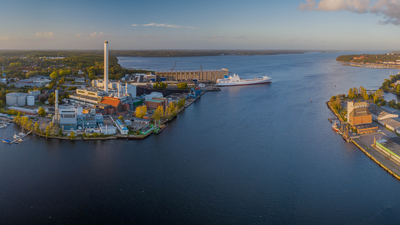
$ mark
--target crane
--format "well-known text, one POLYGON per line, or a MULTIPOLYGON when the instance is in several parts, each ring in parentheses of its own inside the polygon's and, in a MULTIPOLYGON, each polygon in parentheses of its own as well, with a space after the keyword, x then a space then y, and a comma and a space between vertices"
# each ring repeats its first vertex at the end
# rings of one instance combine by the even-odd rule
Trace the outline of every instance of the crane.
POLYGON ((170 70, 173 71, 174 70, 176 65, 177 61, 176 61, 172 69, 170 70))

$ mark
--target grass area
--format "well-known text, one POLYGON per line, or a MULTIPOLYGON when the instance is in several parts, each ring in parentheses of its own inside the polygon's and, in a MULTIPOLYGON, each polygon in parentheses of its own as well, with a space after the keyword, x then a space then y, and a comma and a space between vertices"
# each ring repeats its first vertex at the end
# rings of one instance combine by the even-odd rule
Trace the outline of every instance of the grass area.
POLYGON ((392 132, 394 132, 394 131, 386 127, 385 126, 386 129, 392 132))

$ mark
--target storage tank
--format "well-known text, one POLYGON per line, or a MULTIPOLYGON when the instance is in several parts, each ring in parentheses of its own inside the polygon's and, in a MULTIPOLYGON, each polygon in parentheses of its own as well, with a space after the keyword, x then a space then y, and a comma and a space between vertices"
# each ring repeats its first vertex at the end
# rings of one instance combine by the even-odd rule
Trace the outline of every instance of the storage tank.
POLYGON ((15 92, 11 93, 8 93, 6 96, 6 103, 7 105, 18 106, 25 106, 26 104, 26 94, 24 93, 15 92))
POLYGON ((35 96, 34 97, 35 99, 39 99, 38 98, 41 93, 41 91, 37 90, 33 91, 29 91, 29 95, 35 96))
POLYGON ((28 106, 32 106, 35 105, 35 97, 30 95, 31 96, 27 96, 27 104, 28 106))

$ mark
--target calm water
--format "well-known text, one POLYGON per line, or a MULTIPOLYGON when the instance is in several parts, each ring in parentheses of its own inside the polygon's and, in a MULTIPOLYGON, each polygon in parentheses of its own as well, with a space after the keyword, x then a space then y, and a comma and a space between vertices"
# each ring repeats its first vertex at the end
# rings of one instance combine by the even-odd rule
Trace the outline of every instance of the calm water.
MULTIPOLYGON (((206 69, 227 68, 243 77, 253 77, 266 74, 273 78, 273 83, 269 85, 224 88, 221 92, 208 93, 177 117, 160 136, 154 135, 143 141, 107 141, 75 142, 41 139, 37 138, 18 146, 0 145, 0 224, 134 224, 381 224, 397 224, 400 218, 400 183, 378 166, 353 145, 345 142, 342 138, 333 132, 327 118, 332 116, 325 103, 331 95, 347 92, 350 87, 362 85, 368 89, 376 89, 393 70, 376 70, 342 66, 334 60, 341 53, 333 54, 312 53, 301 55, 203 57, 187 58, 120 58, 121 64, 126 67, 137 68, 170 69, 177 59, 177 69, 197 69, 201 65, 206 69)), ((13 128, 7 128, 7 135, 13 134, 13 128)))

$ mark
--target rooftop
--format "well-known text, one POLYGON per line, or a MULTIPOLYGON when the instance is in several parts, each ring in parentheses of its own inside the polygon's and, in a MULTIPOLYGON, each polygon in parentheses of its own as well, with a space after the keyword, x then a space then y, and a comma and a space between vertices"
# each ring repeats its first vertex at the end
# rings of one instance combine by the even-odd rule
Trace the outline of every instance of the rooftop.
POLYGON ((367 107, 363 107, 361 108, 355 108, 350 114, 350 116, 358 117, 359 116, 364 116, 371 115, 371 113, 368 109, 367 107))

